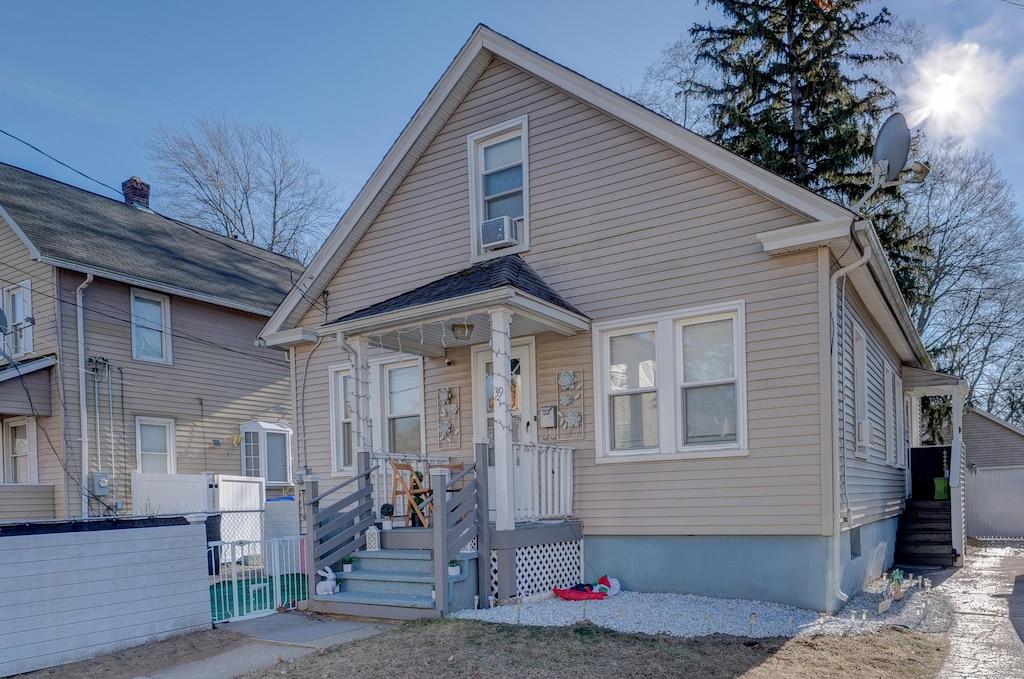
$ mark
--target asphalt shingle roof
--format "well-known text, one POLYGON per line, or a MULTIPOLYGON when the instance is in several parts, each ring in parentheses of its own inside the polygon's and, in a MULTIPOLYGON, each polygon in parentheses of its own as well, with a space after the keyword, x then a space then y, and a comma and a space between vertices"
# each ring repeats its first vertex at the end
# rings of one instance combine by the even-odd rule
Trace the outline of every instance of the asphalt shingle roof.
POLYGON ((66 263, 69 268, 93 271, 102 277, 124 277, 150 283, 155 290, 174 289, 225 302, 225 306, 244 307, 263 310, 270 315, 305 268, 298 261, 155 214, 0 162, 0 203, 44 257, 66 263))
POLYGON ((486 261, 442 278, 410 291, 336 319, 333 323, 345 322, 432 303, 451 300, 471 294, 507 287, 513 287, 523 292, 585 318, 586 316, 554 291, 519 255, 509 255, 486 261))

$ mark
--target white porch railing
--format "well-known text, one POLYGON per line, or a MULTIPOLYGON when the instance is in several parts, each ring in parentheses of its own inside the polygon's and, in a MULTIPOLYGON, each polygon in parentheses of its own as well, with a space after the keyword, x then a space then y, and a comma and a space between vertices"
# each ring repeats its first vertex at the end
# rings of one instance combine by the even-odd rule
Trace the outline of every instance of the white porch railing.
POLYGON ((524 521, 572 516, 573 471, 572 458, 573 448, 565 446, 522 443, 515 443, 513 448, 516 456, 515 489, 516 500, 515 521, 524 521))

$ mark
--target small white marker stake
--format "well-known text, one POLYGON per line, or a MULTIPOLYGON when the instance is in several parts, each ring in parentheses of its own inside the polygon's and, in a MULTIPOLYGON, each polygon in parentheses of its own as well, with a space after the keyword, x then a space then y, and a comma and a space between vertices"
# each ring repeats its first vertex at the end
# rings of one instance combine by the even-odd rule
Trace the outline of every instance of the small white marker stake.
POLYGON ((520 598, 518 599, 517 600, 517 625, 521 621, 522 599, 520 598))
POLYGON ((480 609, 479 608, 479 602, 480 598, 479 595, 475 595, 474 598, 474 610, 480 609))
POLYGON ((586 620, 587 618, 587 600, 583 599, 585 600, 582 600, 582 607, 583 619, 586 620))
POLYGON ((793 625, 793 617, 789 615, 787 623, 787 629, 791 629, 793 625))
POLYGON ((866 610, 862 610, 862 622, 865 621, 866 621, 867 616, 867 612, 866 610))
POLYGON ((756 614, 755 613, 751 613, 749 621, 749 629, 748 633, 751 637, 756 618, 756 614))

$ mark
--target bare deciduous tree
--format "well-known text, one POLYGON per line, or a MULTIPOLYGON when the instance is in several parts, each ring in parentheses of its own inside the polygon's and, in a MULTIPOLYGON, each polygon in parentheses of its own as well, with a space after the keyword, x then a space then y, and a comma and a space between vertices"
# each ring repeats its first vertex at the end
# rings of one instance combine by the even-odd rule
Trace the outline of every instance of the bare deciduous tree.
POLYGON ((929 250, 920 275, 924 293, 910 311, 938 369, 965 377, 970 385, 969 402, 1002 417, 1015 419, 1024 413, 1014 413, 1012 391, 1024 395, 1024 345, 1019 341, 1024 334, 1024 254, 1024 229, 1012 187, 1000 172, 989 153, 963 146, 948 138, 925 149, 933 170, 924 184, 905 194, 909 206, 908 223, 923 234, 929 250))
POLYGON ((707 100, 698 92, 697 84, 707 82, 717 77, 709 66, 697 60, 697 49, 688 35, 664 47, 657 61, 646 69, 642 83, 637 89, 625 92, 626 96, 658 113, 699 134, 706 135, 713 130, 707 114, 707 100))
POLYGON ((339 211, 336 185, 322 176, 318 169, 297 156, 295 139, 286 138, 277 127, 261 124, 245 124, 212 117, 196 117, 192 129, 159 126, 147 143, 147 149, 156 166, 163 190, 155 196, 163 211, 186 222, 272 251, 308 261, 338 217, 339 211))

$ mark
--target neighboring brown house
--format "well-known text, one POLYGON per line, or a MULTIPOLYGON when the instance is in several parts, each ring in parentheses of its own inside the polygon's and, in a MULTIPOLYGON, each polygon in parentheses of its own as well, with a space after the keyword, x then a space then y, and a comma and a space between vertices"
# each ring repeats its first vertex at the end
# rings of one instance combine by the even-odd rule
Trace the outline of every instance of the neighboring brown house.
MULTIPOLYGON (((870 221, 779 177, 481 25, 453 61, 261 334, 267 343, 293 351, 299 463, 320 475, 320 491, 364 472, 359 451, 386 468, 394 458, 475 464, 479 490, 488 489, 491 524, 478 527, 494 549, 479 553, 480 597, 514 598, 610 573, 628 589, 764 599, 831 611, 892 563, 898 521, 907 493, 908 446, 915 443, 905 405, 933 388, 952 390, 950 378, 934 374, 870 221)), ((325 610, 369 613, 364 595, 344 590, 312 602, 325 610)), ((317 564, 337 566, 342 540, 316 536, 317 564)), ((434 572, 445 564, 435 553, 434 572)))
POLYGON ((0 521, 40 518, 120 515, 148 509, 132 506, 130 473, 263 475, 281 493, 291 482, 290 454, 267 451, 266 426, 253 424, 247 439, 239 427, 257 421, 273 427, 290 419, 289 370, 281 352, 254 346, 258 331, 303 269, 297 261, 157 215, 148 208, 149 187, 136 177, 124 183, 126 202, 118 202, 6 164, 0 164, 0 304, 8 323, 0 352, 0 451, 0 521))

